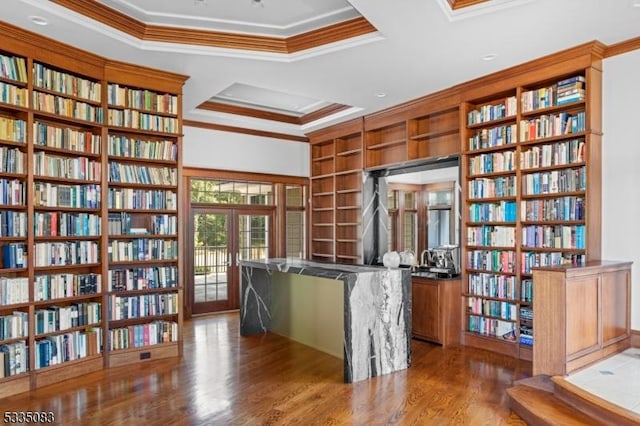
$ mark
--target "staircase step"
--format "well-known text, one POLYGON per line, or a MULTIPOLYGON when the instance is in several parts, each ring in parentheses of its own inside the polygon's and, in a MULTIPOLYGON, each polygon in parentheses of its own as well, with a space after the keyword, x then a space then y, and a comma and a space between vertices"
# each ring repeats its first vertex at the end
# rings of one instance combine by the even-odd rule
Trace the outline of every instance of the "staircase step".
POLYGON ((531 425, 543 425, 582 426, 586 425, 595 426, 601 425, 605 426, 607 423, 600 422, 582 412, 557 398, 551 393, 538 387, 530 386, 523 384, 518 384, 506 390, 510 400, 511 409, 526 422, 531 425))

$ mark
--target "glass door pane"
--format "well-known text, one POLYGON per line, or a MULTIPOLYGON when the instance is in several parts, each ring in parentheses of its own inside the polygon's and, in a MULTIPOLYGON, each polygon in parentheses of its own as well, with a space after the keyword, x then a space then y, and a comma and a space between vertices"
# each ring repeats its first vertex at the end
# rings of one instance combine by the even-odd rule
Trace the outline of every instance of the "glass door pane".
POLYGON ((244 214, 242 213, 238 215, 238 234, 239 260, 243 260, 264 259, 269 257, 270 243, 270 214, 244 214))
POLYGON ((193 219, 194 228, 193 237, 193 309, 193 313, 207 312, 219 305, 218 308, 226 308, 229 300, 229 266, 231 257, 230 238, 231 221, 229 212, 195 212, 193 219))

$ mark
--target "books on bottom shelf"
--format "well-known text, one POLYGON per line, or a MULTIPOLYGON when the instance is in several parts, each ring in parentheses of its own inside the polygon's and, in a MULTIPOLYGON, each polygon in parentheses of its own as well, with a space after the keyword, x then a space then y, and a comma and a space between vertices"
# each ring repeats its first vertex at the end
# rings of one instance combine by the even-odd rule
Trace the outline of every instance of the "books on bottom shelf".
POLYGON ((177 322, 169 321, 154 321, 153 323, 134 325, 124 328, 119 328, 110 330, 110 350, 115 350, 144 347, 163 343, 176 342, 178 339, 178 326, 177 322))
POLYGON ((515 323, 481 316, 469 315, 468 318, 468 331, 485 335, 509 341, 516 341, 516 336, 515 323))
POLYGON ((75 331, 59 335, 49 336, 35 343, 36 348, 35 353, 35 368, 38 369, 99 354, 102 352, 102 332, 101 328, 97 327, 81 331, 75 331))
POLYGON ((0 345, 0 377, 7 377, 27 372, 29 368, 28 353, 28 348, 25 341, 21 341, 8 344, 4 344, 0 345))

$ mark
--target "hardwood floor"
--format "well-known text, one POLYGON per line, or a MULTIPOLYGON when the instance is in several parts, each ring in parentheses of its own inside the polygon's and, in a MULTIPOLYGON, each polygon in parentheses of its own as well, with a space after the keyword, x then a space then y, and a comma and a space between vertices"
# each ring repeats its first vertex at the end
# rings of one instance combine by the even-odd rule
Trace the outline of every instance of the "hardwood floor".
POLYGON ((342 360, 273 334, 240 338, 237 313, 201 317, 185 323, 184 359, 151 361, 137 365, 110 369, 0 400, 1 411, 53 411, 57 424, 72 425, 386 425, 524 425, 521 419, 509 413, 506 390, 515 380, 530 376, 531 364, 502 355, 469 348, 448 348, 413 340, 413 364, 408 370, 353 384, 342 383, 342 360))

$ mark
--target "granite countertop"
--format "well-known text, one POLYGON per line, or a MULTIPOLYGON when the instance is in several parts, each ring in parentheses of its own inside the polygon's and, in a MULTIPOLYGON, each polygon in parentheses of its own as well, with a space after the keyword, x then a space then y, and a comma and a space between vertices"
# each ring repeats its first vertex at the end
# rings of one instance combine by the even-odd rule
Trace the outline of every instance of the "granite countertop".
MULTIPOLYGON (((380 266, 362 265, 351 265, 330 263, 318 262, 300 259, 270 258, 269 259, 249 260, 240 260, 241 266, 245 266, 283 272, 287 272, 313 276, 339 279, 346 274, 380 272, 388 269, 380 266)), ((403 270, 400 268, 391 268, 398 270, 403 270)))

